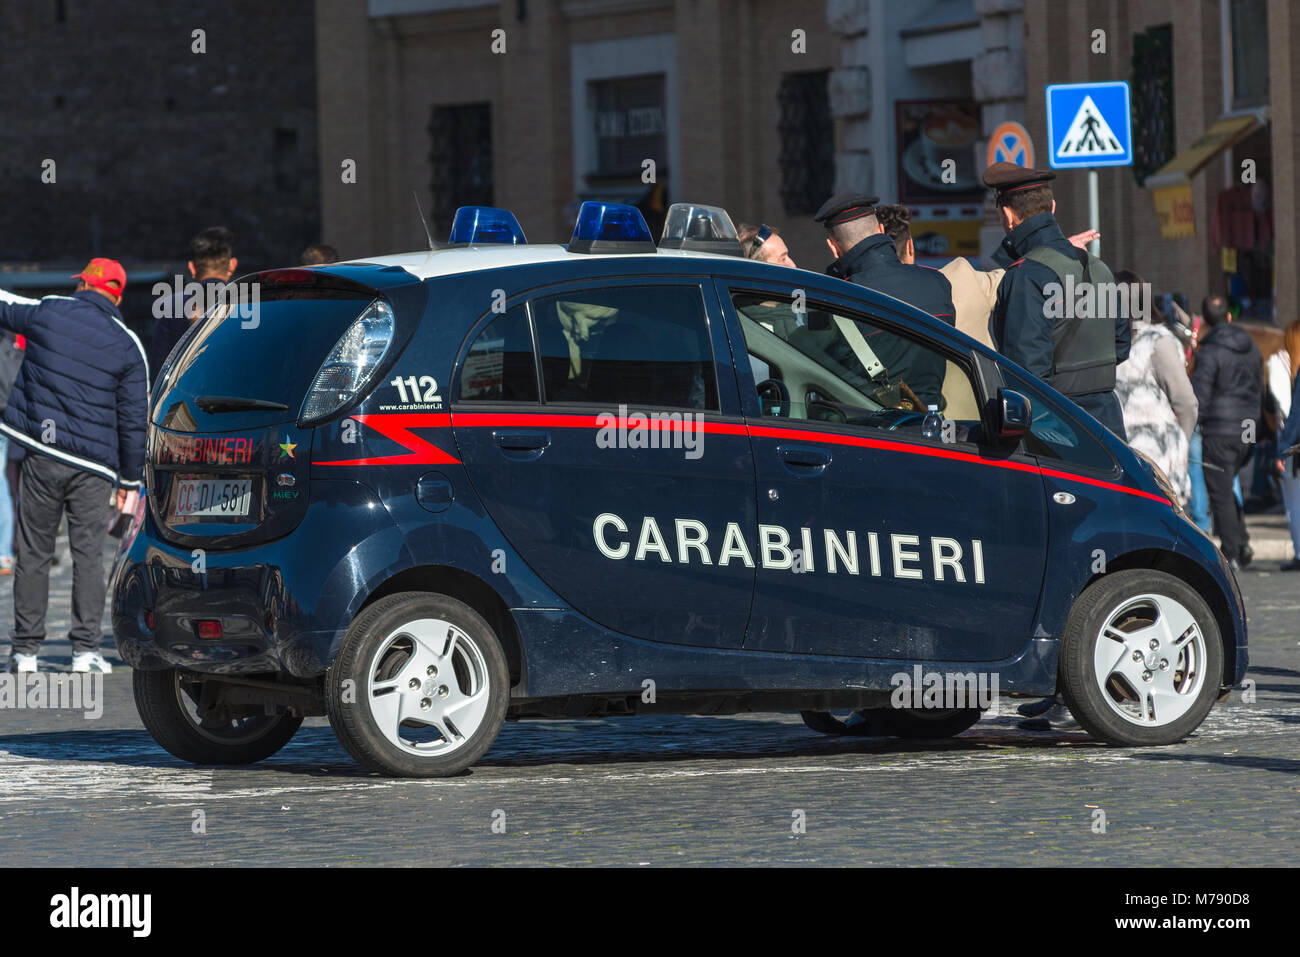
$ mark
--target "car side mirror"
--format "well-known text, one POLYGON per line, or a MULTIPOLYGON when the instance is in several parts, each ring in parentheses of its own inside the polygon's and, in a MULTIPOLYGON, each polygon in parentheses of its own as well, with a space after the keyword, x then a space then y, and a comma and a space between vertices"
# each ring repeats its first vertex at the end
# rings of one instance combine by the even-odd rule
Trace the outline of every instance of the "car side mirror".
POLYGON ((1027 433, 1032 424, 1032 403, 1028 397, 1013 390, 1003 388, 999 390, 999 401, 998 405, 999 417, 999 438, 1005 441, 1018 441, 1027 433))

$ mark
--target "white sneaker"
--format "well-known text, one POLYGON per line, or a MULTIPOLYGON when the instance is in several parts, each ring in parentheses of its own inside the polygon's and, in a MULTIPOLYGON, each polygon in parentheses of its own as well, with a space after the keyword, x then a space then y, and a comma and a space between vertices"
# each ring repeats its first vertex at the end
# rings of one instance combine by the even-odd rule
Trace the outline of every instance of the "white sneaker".
POLYGON ((8 668, 8 673, 34 673, 38 672, 38 663, 37 656, 33 654, 12 653, 10 658, 8 668))
POLYGON ((112 667, 99 652, 82 652, 74 655, 72 663, 72 673, 84 673, 97 672, 105 674, 112 673, 112 667))

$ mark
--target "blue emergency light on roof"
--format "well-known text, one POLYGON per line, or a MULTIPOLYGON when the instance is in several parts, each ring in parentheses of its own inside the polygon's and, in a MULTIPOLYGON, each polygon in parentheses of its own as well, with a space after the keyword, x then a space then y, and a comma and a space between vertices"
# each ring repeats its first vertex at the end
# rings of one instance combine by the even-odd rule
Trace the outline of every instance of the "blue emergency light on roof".
POLYGON ((456 210, 449 238, 450 244, 526 244, 525 235, 515 216, 507 210, 486 206, 462 206, 456 210))
POLYGON ((692 250, 739 256, 744 254, 737 232, 728 213, 720 207, 689 203, 674 203, 667 211, 664 228, 659 244, 660 248, 692 250))
POLYGON ((635 253, 657 252, 650 231, 640 211, 635 206, 586 200, 581 206, 572 236, 567 248, 570 252, 583 253, 637 254, 635 253))

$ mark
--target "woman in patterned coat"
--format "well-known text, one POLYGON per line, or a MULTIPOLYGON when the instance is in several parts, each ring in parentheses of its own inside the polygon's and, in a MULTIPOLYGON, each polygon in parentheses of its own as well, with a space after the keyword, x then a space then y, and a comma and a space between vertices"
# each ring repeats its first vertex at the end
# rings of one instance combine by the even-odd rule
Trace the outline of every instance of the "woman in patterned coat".
POLYGON ((1190 498, 1191 488, 1188 467, 1188 442, 1197 422, 1197 402, 1188 377, 1179 340, 1154 310, 1150 290, 1137 275, 1123 270, 1116 277, 1117 282, 1129 284, 1133 340, 1128 360, 1117 366, 1116 391, 1121 403, 1129 445, 1153 459, 1167 475, 1182 505, 1190 498))

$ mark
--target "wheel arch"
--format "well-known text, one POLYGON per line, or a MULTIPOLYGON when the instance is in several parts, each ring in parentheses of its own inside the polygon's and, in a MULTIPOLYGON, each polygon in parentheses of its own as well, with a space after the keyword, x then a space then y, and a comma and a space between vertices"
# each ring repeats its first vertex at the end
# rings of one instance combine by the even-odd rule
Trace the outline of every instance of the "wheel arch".
POLYGON ((447 595, 462 601, 484 617, 501 642, 509 666, 511 687, 520 686, 527 671, 518 628, 507 604, 497 591, 481 578, 462 569, 443 565, 422 565, 404 569, 386 580, 372 591, 357 610, 357 614, 378 600, 388 595, 406 591, 433 592, 447 595))
POLYGON ((1227 598, 1214 578, 1197 562, 1187 557, 1165 549, 1144 549, 1131 552, 1107 561, 1106 572, 1095 574, 1085 583, 1085 589, 1108 574, 1118 571, 1133 569, 1150 569, 1164 572, 1181 580, 1196 591, 1208 604, 1219 628, 1224 658, 1222 685, 1231 684, 1231 678, 1235 673, 1237 648, 1236 643, 1236 624, 1232 616, 1227 598))

